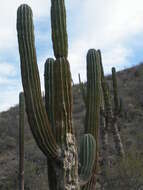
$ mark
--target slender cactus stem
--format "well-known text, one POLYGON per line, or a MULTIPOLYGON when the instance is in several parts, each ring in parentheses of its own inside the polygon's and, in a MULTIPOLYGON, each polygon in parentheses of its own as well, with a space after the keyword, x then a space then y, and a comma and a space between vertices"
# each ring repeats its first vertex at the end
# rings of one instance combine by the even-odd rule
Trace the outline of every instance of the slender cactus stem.
POLYGON ((24 94, 21 92, 19 95, 19 190, 24 190, 24 130, 25 120, 24 122, 25 118, 25 107, 24 98, 24 94))

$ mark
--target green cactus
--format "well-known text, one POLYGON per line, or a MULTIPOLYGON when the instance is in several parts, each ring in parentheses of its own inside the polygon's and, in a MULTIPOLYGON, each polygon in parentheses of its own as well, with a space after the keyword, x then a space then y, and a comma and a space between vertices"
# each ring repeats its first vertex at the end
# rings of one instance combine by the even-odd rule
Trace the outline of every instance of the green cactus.
POLYGON ((37 59, 36 55, 35 44, 34 31, 32 10, 29 6, 24 4, 19 7, 17 13, 17 30, 18 34, 19 50, 20 54, 21 66, 22 82, 24 91, 26 107, 26 111, 28 116, 28 120, 33 134, 38 146, 42 150, 45 155, 49 155, 51 157, 55 159, 61 154, 61 150, 57 143, 56 142, 51 129, 45 108, 43 104, 43 102, 40 89, 40 81, 37 63, 37 59))
MULTIPOLYGON (((48 59, 45 64, 45 106, 44 106, 41 94, 40 82, 36 56, 32 10, 28 5, 22 5, 18 8, 17 15, 17 26, 19 49, 21 64, 22 81, 25 98, 26 110, 30 127, 37 144, 47 158, 48 162, 49 184, 51 190, 67 190, 72 189, 79 190, 82 179, 80 181, 80 175, 78 175, 78 158, 76 141, 72 125, 72 104, 71 81, 71 76, 69 63, 67 59, 67 44, 66 21, 66 17, 64 0, 52 0, 51 10, 52 34, 54 53, 57 60, 48 59)), ((94 155, 89 158, 89 152, 92 150, 96 151, 95 142, 93 148, 91 148, 90 142, 86 147, 88 151, 83 150, 87 157, 86 163, 91 162, 88 166, 91 170, 86 173, 86 176, 92 172, 92 166, 95 161, 94 155)), ((84 184, 88 183, 87 179, 84 184)), ((93 140, 94 138, 89 137, 93 140)))
POLYGON ((101 72, 99 58, 96 50, 92 49, 90 49, 87 54, 87 109, 85 127, 85 132, 90 133, 95 137, 97 137, 98 133, 98 129, 99 125, 100 116, 101 92, 101 72))
POLYGON ((88 182, 92 175, 92 168, 93 168, 96 155, 95 153, 96 147, 96 142, 94 137, 90 134, 85 134, 81 139, 80 143, 80 147, 79 160, 80 164, 81 164, 79 168, 80 178, 80 184, 83 185, 81 186, 86 185, 84 184, 88 182))
MULTIPOLYGON (((101 77, 103 93, 105 105, 105 113, 104 113, 106 125, 106 130, 110 131, 112 132, 115 145, 115 148, 117 152, 117 155, 121 157, 124 157, 125 154, 123 146, 120 135, 117 124, 117 120, 115 112, 113 112, 112 107, 112 103, 111 96, 110 92, 109 87, 105 79, 103 70, 102 61, 101 63, 102 77, 101 77)), ((115 72, 115 69, 113 69, 113 74, 114 82, 113 80, 114 90, 114 101, 116 109, 119 109, 118 98, 117 88, 117 84, 115 72)), ((99 52, 101 58, 101 53, 99 50, 99 52)))
POLYGON ((83 82, 81 82, 81 79, 80 74, 78 74, 79 82, 80 89, 82 96, 83 101, 86 107, 87 101, 86 103, 87 99, 86 101, 87 96, 86 95, 86 91, 85 86, 83 82))
MULTIPOLYGON (((109 117, 105 117, 105 114, 107 110, 105 106, 105 101, 107 106, 108 104, 108 108, 111 106, 108 103, 108 98, 110 98, 107 90, 104 91, 102 87, 102 94, 101 113, 101 117, 100 132, 101 144, 100 148, 101 148, 100 152, 102 160, 100 166, 100 181, 101 189, 104 189, 104 187, 107 181, 107 171, 109 167, 109 142, 108 125, 108 121, 109 117), (104 98, 105 96, 105 100, 104 98)), ((102 59, 101 52, 100 50, 96 51, 98 52, 100 58, 101 74, 101 86, 108 89, 108 85, 107 87, 105 83, 104 72, 102 63, 102 59)), ((107 112, 107 114, 110 114, 110 112, 107 112)))
POLYGON ((113 88, 114 102, 114 113, 117 114, 118 114, 119 108, 119 99, 118 94, 117 81, 116 74, 116 70, 113 66, 112 71, 112 76, 113 88))
POLYGON ((64 57, 67 58, 68 54, 68 41, 67 37, 66 22, 66 13, 64 0, 51 0, 51 20, 52 32, 52 36, 53 44, 54 54, 56 58, 64 57))
POLYGON ((95 188, 96 180, 96 176, 98 168, 98 152, 99 152, 98 148, 98 144, 100 119, 100 115, 101 97, 101 76, 100 59, 98 54, 96 50, 92 49, 90 49, 87 54, 87 105, 85 127, 85 133, 89 133, 93 135, 96 141, 96 148, 95 153, 96 151, 96 157, 92 173, 92 176, 90 180, 83 188, 84 190, 86 189, 90 189, 88 190, 95 188))
POLYGON ((118 93, 119 95, 118 91, 117 78, 116 74, 116 70, 113 66, 112 71, 112 79, 113 89, 114 103, 114 116, 117 117, 115 116, 120 116, 122 111, 122 100, 119 96, 118 93))
POLYGON ((54 59, 52 58, 48 58, 45 63, 44 76, 45 92, 45 105, 47 113, 53 133, 55 134, 56 132, 54 128, 54 90, 53 86, 54 87, 53 73, 54 67, 53 69, 54 63, 54 59))
POLYGON ((25 111, 24 95, 22 92, 19 95, 19 190, 24 190, 24 127, 25 121, 24 123, 25 111))

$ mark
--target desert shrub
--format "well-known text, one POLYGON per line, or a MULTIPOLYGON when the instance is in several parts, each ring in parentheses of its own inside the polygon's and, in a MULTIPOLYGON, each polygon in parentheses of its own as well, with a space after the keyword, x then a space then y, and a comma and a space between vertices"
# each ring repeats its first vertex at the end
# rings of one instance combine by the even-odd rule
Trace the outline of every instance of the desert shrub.
POLYGON ((135 152, 135 149, 132 153, 128 153, 124 159, 118 161, 113 168, 109 169, 108 170, 107 188, 105 189, 110 190, 114 190, 112 189, 121 190, 141 190, 143 187, 143 155, 135 152))

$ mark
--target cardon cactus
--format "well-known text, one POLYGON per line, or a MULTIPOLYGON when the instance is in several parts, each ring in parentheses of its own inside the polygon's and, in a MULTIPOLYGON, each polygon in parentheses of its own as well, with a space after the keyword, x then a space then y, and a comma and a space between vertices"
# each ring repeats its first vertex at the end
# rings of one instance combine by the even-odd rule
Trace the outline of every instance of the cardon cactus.
POLYGON ((36 56, 32 10, 28 5, 22 5, 18 8, 17 15, 17 26, 19 49, 21 65, 22 82, 25 96, 26 110, 30 127, 37 144, 46 157, 48 161, 49 185, 51 190, 71 190, 69 189, 79 190, 81 185, 83 185, 83 181, 80 177, 86 175, 87 179, 84 183, 85 185, 91 179, 90 176, 95 164, 95 158, 93 152, 90 158, 89 154, 91 150, 96 151, 96 146, 95 135, 89 135, 86 142, 92 142, 86 144, 86 150, 88 151, 83 150, 85 155, 82 167, 86 167, 88 172, 81 172, 78 175, 78 164, 79 166, 78 158, 77 147, 72 124, 72 104, 71 81, 70 65, 67 59, 67 45, 66 18, 64 0, 51 0, 51 13, 52 31, 53 47, 56 60, 50 59, 47 60, 45 66, 45 106, 44 106, 40 88, 40 82, 36 56))
MULTIPOLYGON (((118 97, 117 84, 115 68, 113 68, 112 71, 113 87, 114 99, 114 103, 115 107, 113 111, 112 107, 112 103, 111 96, 108 84, 105 79, 103 69, 102 70, 102 75, 101 80, 102 78, 102 86, 104 99, 105 107, 105 111, 104 113, 106 125, 106 130, 110 131, 112 132, 115 145, 115 148, 118 156, 123 157, 124 157, 125 154, 122 142, 118 128, 117 123, 117 113, 119 110, 120 105, 119 107, 118 97)), ((102 65, 102 61, 101 64, 101 68, 103 68, 102 65)), ((100 50, 99 52, 100 56, 101 56, 100 50)))
POLYGON ((19 95, 19 190, 24 190, 24 126, 25 122, 24 121, 25 114, 25 110, 24 95, 22 91, 19 95))
POLYGON ((92 173, 92 176, 90 180, 83 188, 84 190, 86 189, 88 190, 93 189, 95 188, 96 180, 96 176, 98 168, 98 156, 99 152, 98 148, 99 130, 100 121, 100 117, 101 97, 101 75, 100 58, 96 50, 94 49, 90 49, 87 54, 87 99, 85 127, 85 133, 89 133, 93 135, 96 140, 96 157, 92 173))

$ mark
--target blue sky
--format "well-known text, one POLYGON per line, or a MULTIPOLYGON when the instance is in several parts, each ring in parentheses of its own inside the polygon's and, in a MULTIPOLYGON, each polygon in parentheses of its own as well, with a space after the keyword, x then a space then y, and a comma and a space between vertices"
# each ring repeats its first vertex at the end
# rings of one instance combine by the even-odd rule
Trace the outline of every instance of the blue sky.
MULTIPOLYGON (((67 24, 69 43, 69 54, 68 58, 71 66, 72 77, 75 83, 78 82, 78 73, 81 73, 82 80, 86 81, 86 54, 89 48, 101 49, 103 57, 103 63, 106 74, 110 72, 111 67, 115 66, 119 70, 132 66, 142 61, 143 61, 143 0, 65 0, 67 12, 67 24)), ((0 111, 6 110, 10 107, 18 103, 18 99, 19 93, 22 89, 20 76, 19 59, 17 39, 16 28, 16 11, 19 5, 23 3, 27 3, 32 7, 34 19, 36 44, 38 62, 41 79, 42 92, 44 90, 43 85, 43 69, 46 58, 53 57, 53 54, 51 38, 50 17, 50 0, 6 0, 1 2, 0 11, 0 86, 0 111)))

